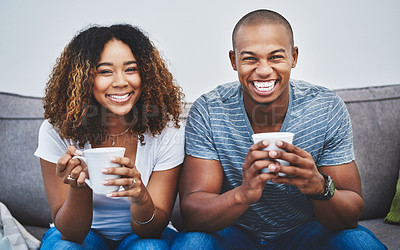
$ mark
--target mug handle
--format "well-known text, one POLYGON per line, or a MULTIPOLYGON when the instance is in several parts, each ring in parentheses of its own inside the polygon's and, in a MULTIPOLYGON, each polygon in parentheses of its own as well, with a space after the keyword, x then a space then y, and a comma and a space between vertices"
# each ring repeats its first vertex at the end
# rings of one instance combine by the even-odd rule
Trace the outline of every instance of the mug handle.
MULTIPOLYGON (((77 158, 84 161, 86 165, 87 163, 87 161, 85 157, 83 156, 75 156, 71 158, 73 159, 77 158)), ((90 180, 86 178, 85 181, 85 182, 92 190, 92 187, 90 183, 90 180)))

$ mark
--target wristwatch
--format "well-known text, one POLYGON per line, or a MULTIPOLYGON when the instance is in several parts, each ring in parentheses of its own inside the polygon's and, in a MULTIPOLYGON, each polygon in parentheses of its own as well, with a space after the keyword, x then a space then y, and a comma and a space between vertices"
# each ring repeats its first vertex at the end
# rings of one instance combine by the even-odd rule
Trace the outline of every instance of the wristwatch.
POLYGON ((324 194, 314 195, 309 195, 310 198, 316 200, 330 200, 334 194, 335 192, 335 184, 331 177, 326 175, 322 173, 319 173, 324 177, 325 181, 325 190, 324 194))

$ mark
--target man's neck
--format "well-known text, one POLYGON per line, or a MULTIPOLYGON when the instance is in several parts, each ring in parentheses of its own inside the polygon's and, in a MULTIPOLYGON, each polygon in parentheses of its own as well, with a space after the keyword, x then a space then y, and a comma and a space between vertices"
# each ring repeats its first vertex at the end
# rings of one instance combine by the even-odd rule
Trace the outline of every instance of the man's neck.
POLYGON ((255 133, 268 132, 276 132, 280 131, 282 125, 285 118, 288 106, 288 98, 286 98, 283 101, 277 100, 275 102, 266 104, 255 103, 251 101, 244 100, 245 108, 248 117, 251 124, 252 128, 255 133))

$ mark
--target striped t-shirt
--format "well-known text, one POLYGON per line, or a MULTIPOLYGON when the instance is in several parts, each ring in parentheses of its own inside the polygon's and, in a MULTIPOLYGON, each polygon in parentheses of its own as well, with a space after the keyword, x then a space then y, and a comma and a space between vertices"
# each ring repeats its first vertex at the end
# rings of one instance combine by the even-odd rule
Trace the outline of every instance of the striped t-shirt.
MULTIPOLYGON (((253 131, 244 108, 242 87, 238 81, 219 86, 210 92, 199 97, 194 103, 189 112, 186 129, 186 153, 197 158, 217 160, 221 163, 224 173, 223 192, 242 185, 242 167, 247 153, 253 142, 251 138, 253 131)), ((305 150, 311 154, 317 166, 339 165, 351 162, 354 158, 351 121, 344 103, 336 93, 326 88, 313 85, 303 81, 289 80, 289 103, 287 112, 281 128, 281 132, 291 132, 295 134, 293 144, 305 150)), ((312 203, 309 198, 301 193, 296 186, 267 182, 260 200, 256 203, 251 205, 245 213, 234 224, 253 232, 261 239, 268 239, 288 231, 294 227, 310 220, 314 214, 312 203)))

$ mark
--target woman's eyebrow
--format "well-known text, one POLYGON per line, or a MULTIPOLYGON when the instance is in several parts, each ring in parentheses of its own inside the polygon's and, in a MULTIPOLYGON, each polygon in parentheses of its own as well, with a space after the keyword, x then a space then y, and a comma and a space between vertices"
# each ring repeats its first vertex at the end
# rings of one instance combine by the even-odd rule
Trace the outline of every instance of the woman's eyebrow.
MULTIPOLYGON (((95 67, 98 68, 102 66, 113 66, 113 64, 109 62, 101 62, 103 63, 100 63, 95 67)), ((131 61, 124 62, 123 66, 124 64, 125 66, 131 64, 137 64, 137 62, 133 60, 131 61)))
POLYGON ((109 62, 101 62, 103 63, 100 63, 95 67, 98 68, 102 66, 112 66, 113 64, 109 62))
POLYGON ((135 64, 137 64, 137 62, 132 60, 133 61, 128 61, 124 63, 124 65, 135 64))

